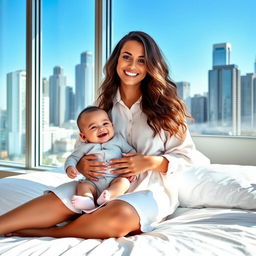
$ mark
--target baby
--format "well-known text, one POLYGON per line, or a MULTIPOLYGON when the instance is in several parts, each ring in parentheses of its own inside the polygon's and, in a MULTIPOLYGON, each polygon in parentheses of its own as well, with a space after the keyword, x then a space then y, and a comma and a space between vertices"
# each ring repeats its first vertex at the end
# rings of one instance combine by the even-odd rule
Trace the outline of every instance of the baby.
MULTIPOLYGON (((93 154, 98 156, 98 160, 108 162, 108 160, 115 158, 121 158, 123 153, 135 152, 134 150, 120 134, 115 134, 112 122, 110 120, 108 115, 104 110, 95 106, 91 106, 84 109, 79 115, 77 119, 77 124, 80 131, 80 136, 84 143, 81 143, 70 156, 66 159, 65 168, 68 177, 72 178, 76 178, 78 174, 78 170, 76 168, 77 163, 84 155, 93 154)), ((130 188, 130 182, 127 178, 112 174, 108 171, 100 171, 106 174, 96 181, 85 179, 80 180, 80 182, 77 187, 76 195, 72 196, 72 203, 74 207, 85 211, 89 211, 95 208, 95 202, 100 205, 108 201, 112 198, 123 194, 130 188)))

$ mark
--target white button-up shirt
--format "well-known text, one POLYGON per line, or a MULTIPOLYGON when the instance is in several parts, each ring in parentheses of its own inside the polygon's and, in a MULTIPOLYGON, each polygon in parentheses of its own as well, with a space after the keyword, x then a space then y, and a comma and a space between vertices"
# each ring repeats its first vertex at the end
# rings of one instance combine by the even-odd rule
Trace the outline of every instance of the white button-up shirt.
POLYGON ((161 130, 160 133, 153 137, 153 131, 147 123, 147 116, 142 111, 140 106, 141 98, 129 109, 122 100, 119 91, 118 91, 114 100, 111 115, 115 130, 117 132, 121 133, 127 140, 130 145, 135 148, 136 151, 144 155, 162 155, 169 161, 167 174, 183 170, 187 166, 189 166, 195 163, 201 163, 199 164, 209 163, 208 159, 195 149, 195 146, 188 130, 183 140, 180 139, 175 136, 170 136, 167 131, 161 130))

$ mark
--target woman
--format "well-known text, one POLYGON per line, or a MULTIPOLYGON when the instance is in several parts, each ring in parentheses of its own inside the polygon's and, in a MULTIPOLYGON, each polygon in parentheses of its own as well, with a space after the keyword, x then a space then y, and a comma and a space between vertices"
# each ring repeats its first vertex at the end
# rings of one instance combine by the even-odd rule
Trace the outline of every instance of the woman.
MULTIPOLYGON (((76 215, 80 213, 70 204, 70 199, 75 190, 76 182, 70 182, 57 187, 54 191, 33 200, 0 217, 0 235, 12 232, 17 235, 24 236, 41 236, 64 237, 70 236, 84 238, 99 238, 120 237, 129 234, 151 231, 157 223, 173 212, 178 205, 177 194, 173 184, 175 173, 197 162, 208 163, 208 159, 196 151, 186 125, 187 114, 183 102, 178 98, 175 84, 169 80, 168 68, 155 41, 146 33, 135 31, 125 35, 116 46, 105 67, 106 76, 101 88, 101 93, 98 100, 100 106, 111 114, 116 131, 121 133, 136 150, 137 154, 126 154, 122 159, 113 159, 109 168, 116 168, 113 173, 128 177, 139 174, 139 178, 130 186, 129 193, 115 199, 90 214, 76 215), (54 226, 58 223, 71 219, 73 217, 78 217, 64 226, 60 227, 54 226)), ((100 174, 96 172, 105 168, 103 162, 95 162, 95 156, 86 156, 79 162, 77 169, 89 179, 96 179, 100 174)))

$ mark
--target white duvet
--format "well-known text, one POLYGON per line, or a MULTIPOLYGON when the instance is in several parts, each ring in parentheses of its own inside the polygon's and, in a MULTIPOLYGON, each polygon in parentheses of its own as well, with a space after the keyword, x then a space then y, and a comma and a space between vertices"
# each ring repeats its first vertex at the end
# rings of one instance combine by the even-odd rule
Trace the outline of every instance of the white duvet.
MULTIPOLYGON (((256 182, 256 167, 211 165, 196 167, 179 177, 181 207, 165 221, 159 224, 154 231, 134 236, 116 239, 112 238, 104 240, 95 239, 61 238, 57 239, 48 237, 36 238, 0 237, 0 255, 7 256, 15 256, 42 255, 46 256, 70 255, 74 256, 87 255, 166 255, 197 256, 218 255, 216 256, 256 255, 256 214, 254 206, 256 202, 255 186, 256 182), (213 196, 223 193, 223 202, 218 198, 217 203, 225 203, 219 208, 213 196), (243 201, 242 205, 249 209, 236 209, 232 207, 242 207, 237 201, 243 201), (205 195, 209 194, 209 197, 201 197, 200 193, 205 195), (186 204, 191 204, 188 209, 186 204), (199 210, 192 207, 200 207, 199 210)), ((41 194, 44 190, 70 180, 62 173, 35 172, 28 174, 2 179, 0 181, 0 214, 5 212, 24 202, 41 194)))

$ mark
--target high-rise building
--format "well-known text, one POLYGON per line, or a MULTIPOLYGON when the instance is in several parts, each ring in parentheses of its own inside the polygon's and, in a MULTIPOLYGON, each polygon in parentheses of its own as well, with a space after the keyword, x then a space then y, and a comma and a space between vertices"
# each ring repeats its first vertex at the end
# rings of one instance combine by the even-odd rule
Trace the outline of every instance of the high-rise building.
POLYGON ((195 94, 191 99, 191 114, 194 119, 195 123, 206 123, 207 121, 207 98, 208 97, 204 96, 198 94, 195 94))
POLYGON ((216 66, 230 65, 231 45, 230 43, 222 43, 218 44, 214 44, 213 47, 213 67, 216 66))
POLYGON ((7 133, 8 135, 7 126, 7 111, 2 109, 0 109, 0 157, 1 159, 5 158, 7 154, 6 155, 7 149, 7 133))
POLYGON ((179 82, 176 82, 178 96, 184 101, 189 112, 191 111, 191 106, 190 89, 190 83, 188 82, 183 81, 179 82))
POLYGON ((76 102, 75 111, 75 115, 77 116, 83 108, 94 103, 94 78, 92 53, 88 51, 81 53, 81 59, 80 64, 76 65, 75 70, 75 104, 76 102))
POLYGON ((25 124, 26 120, 25 117, 26 87, 26 73, 23 69, 18 71, 11 72, 7 74, 7 123, 8 131, 7 144, 7 148, 8 154, 10 159, 19 158, 23 157, 25 152, 25 124))
POLYGON ((45 78, 43 78, 42 81, 42 96, 41 101, 42 99, 41 110, 41 121, 42 129, 44 130, 49 128, 49 114, 50 109, 49 104, 49 81, 45 78))
POLYGON ((49 79, 49 87, 50 109, 50 124, 54 126, 61 126, 65 121, 65 117, 66 109, 68 106, 66 104, 66 88, 67 80, 62 67, 56 66, 55 66, 53 70, 53 74, 49 79))
POLYGON ((75 120, 75 115, 74 111, 75 107, 74 104, 75 104, 73 88, 74 87, 68 86, 66 88, 66 103, 68 107, 66 109, 66 121, 75 120))
POLYGON ((248 130, 255 130, 256 128, 256 119, 255 121, 256 115, 256 73, 247 73, 246 75, 242 76, 241 77, 241 123, 242 129, 248 130))
POLYGON ((209 104, 209 122, 212 127, 219 127, 230 134, 235 135, 239 135, 240 133, 240 82, 240 72, 236 65, 225 65, 221 66, 213 66, 213 70, 209 70, 208 82, 209 104))
POLYGON ((49 134, 49 130, 50 112, 50 107, 49 88, 49 81, 45 78, 42 79, 42 84, 41 111, 40 119, 41 123, 41 129, 42 127, 40 134, 40 147, 41 147, 40 152, 42 155, 41 154, 41 159, 43 158, 43 154, 51 149, 51 142, 49 134))

